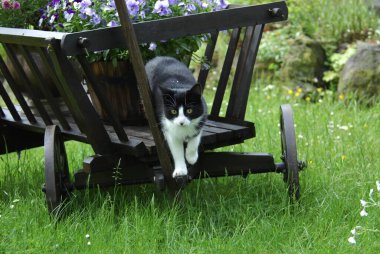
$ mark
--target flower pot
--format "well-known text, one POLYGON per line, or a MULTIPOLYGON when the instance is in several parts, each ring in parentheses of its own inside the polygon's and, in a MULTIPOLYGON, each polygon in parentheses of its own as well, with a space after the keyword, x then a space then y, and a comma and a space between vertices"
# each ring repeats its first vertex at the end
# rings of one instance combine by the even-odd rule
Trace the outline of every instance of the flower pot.
MULTIPOLYGON (((138 92, 137 83, 131 63, 127 61, 122 61, 118 62, 116 67, 110 62, 99 61, 91 63, 90 67, 94 76, 98 83, 102 92, 108 100, 113 111, 121 121, 122 123, 132 125, 141 125, 146 124, 146 120, 139 94, 138 92)), ((108 121, 109 117, 105 110, 102 106, 92 87, 92 83, 88 82, 88 91, 95 109, 103 121, 108 121)))

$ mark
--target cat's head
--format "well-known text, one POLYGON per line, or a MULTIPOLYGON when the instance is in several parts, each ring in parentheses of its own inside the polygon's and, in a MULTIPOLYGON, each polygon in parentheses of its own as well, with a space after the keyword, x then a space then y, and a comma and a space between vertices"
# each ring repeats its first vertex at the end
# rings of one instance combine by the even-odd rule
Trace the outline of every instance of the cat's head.
POLYGON ((166 118, 176 125, 181 126, 187 126, 193 123, 193 120, 198 119, 203 116, 207 112, 204 112, 204 108, 202 100, 202 89, 201 85, 197 83, 189 90, 177 90, 163 89, 161 90, 163 98, 164 112, 166 118))

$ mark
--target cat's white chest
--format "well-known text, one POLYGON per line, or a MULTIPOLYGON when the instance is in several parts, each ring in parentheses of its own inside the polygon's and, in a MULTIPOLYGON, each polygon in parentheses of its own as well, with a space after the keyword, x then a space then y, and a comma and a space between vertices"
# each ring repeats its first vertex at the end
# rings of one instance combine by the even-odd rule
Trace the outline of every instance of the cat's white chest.
POLYGON ((165 137, 169 136, 178 140, 180 140, 184 142, 188 142, 189 140, 190 139, 199 134, 199 129, 195 126, 199 123, 192 123, 186 126, 180 126, 165 118, 162 122, 164 128, 163 129, 165 137))

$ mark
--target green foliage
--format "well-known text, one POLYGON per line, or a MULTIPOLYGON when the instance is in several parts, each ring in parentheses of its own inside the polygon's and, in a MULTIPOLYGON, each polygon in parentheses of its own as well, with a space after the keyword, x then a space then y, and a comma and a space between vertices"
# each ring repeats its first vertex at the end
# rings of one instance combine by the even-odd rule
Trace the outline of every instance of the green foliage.
MULTIPOLYGON (((38 25, 38 21, 40 17, 40 13, 39 10, 48 3, 48 0, 17 0, 21 4, 19 9, 10 8, 12 9, 7 9, 0 7, 0 26, 4 27, 19 28, 36 28, 38 25)), ((13 3, 17 1, 15 1, 8 1, 13 3)), ((4 2, 4 0, 1 1, 4 2)))
POLYGON ((339 80, 339 76, 345 64, 348 60, 356 51, 356 45, 352 44, 353 45, 349 45, 345 51, 332 54, 329 58, 329 61, 331 68, 330 70, 325 72, 324 75, 323 79, 325 82, 337 84, 338 80, 339 80))

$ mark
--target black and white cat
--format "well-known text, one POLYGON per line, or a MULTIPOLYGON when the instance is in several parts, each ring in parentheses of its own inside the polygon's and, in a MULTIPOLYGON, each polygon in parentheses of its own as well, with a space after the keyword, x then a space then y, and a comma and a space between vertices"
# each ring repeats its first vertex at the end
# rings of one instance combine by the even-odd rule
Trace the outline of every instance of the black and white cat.
POLYGON ((152 89, 156 114, 161 125, 162 130, 172 155, 175 168, 173 172, 173 177, 188 175, 186 161, 191 165, 195 164, 198 158, 198 149, 201 139, 203 127, 207 117, 207 107, 204 99, 202 95, 202 89, 201 85, 197 83, 191 72, 186 65, 172 57, 156 57, 147 63, 145 67, 150 85, 152 89))

